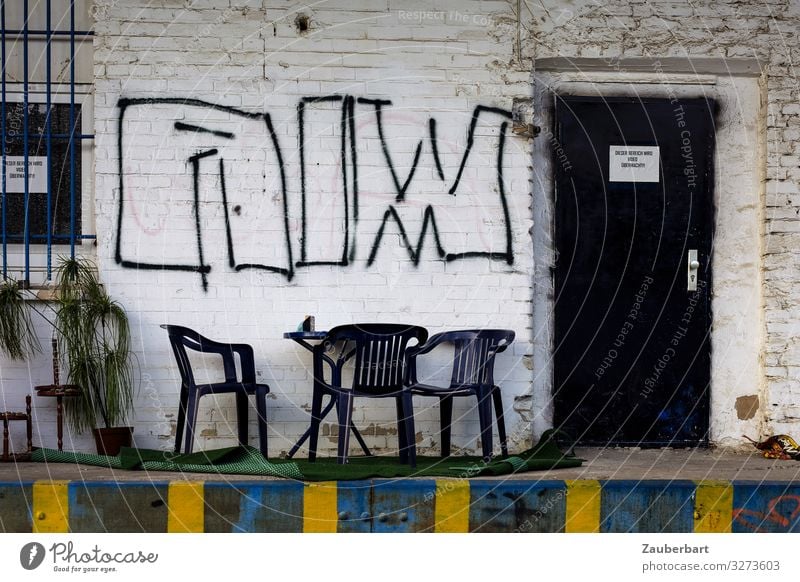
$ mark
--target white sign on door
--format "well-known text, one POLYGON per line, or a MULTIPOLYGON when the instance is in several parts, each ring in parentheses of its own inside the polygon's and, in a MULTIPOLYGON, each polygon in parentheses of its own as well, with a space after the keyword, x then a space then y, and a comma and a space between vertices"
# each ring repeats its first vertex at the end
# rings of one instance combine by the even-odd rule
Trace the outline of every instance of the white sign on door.
POLYGON ((611 145, 609 155, 609 182, 646 182, 655 183, 659 182, 659 146, 619 146, 611 145))
MULTIPOLYGON (((47 193, 47 156, 28 156, 28 193, 47 193)), ((6 156, 6 193, 25 193, 25 173, 24 169, 25 161, 25 156, 6 156)))

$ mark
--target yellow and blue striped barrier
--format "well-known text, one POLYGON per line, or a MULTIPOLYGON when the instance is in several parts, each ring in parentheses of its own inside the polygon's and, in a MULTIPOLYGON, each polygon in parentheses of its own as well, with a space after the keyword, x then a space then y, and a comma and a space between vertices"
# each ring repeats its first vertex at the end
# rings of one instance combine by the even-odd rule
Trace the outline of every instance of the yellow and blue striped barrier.
POLYGON ((640 481, 447 479, 378 479, 365 481, 306 483, 280 480, 229 482, 204 481, 118 482, 46 481, 0 484, 0 531, 53 533, 66 532, 476 532, 687 532, 710 533, 749 532, 800 532, 800 482, 777 482, 657 480, 640 481))

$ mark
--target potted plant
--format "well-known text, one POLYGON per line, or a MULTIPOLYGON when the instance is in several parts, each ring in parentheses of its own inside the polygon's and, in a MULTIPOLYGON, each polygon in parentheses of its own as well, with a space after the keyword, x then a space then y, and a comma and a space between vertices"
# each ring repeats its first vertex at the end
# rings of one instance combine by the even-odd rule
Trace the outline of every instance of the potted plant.
POLYGON ((41 350, 31 317, 31 310, 37 311, 53 326, 58 348, 54 348, 54 375, 58 365, 58 350, 69 371, 69 383, 81 387, 80 395, 65 402, 68 420, 78 434, 92 428, 99 453, 115 455, 121 446, 130 446, 132 428, 124 425, 133 407, 134 386, 131 359, 129 322, 124 309, 119 303, 111 299, 100 282, 94 264, 84 258, 60 258, 56 275, 54 303, 50 306, 54 312, 54 318, 49 318, 26 299, 18 282, 8 278, 0 284, 0 349, 11 359, 24 360, 41 350))
POLYGON ((121 446, 130 446, 132 428, 124 425, 133 407, 134 386, 131 362, 129 322, 124 308, 117 302, 111 299, 99 281, 94 265, 85 258, 65 258, 60 261, 56 275, 56 329, 69 371, 69 383, 82 387, 81 396, 67 400, 67 417, 77 433, 92 428, 99 453, 115 455, 121 446))
POLYGON ((13 360, 23 360, 40 351, 41 347, 34 328, 28 305, 23 295, 23 291, 18 281, 7 277, 0 285, 0 350, 13 360))

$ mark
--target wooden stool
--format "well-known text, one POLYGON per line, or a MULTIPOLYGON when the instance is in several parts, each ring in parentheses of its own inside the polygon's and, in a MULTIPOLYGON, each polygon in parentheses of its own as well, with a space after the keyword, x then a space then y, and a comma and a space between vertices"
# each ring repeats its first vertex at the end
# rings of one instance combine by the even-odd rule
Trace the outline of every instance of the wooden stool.
POLYGON ((56 397, 57 422, 57 446, 59 451, 63 451, 63 398, 80 396, 81 392, 80 387, 76 385, 59 385, 55 384, 49 385, 34 386, 37 396, 44 397, 56 397))
POLYGON ((0 461, 7 462, 14 460, 22 460, 29 457, 32 451, 32 431, 31 408, 31 395, 26 395, 26 412, 0 412, 0 418, 3 422, 3 452, 0 461), (9 436, 9 429, 8 425, 9 421, 15 421, 22 420, 26 421, 27 429, 27 451, 20 453, 10 453, 9 436))

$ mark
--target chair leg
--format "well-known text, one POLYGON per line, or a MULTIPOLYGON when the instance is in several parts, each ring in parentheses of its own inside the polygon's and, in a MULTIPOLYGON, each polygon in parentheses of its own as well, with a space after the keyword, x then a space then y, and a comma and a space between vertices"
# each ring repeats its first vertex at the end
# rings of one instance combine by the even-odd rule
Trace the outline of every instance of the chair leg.
POLYGON ((408 446, 409 444, 406 429, 406 413, 402 395, 396 397, 396 407, 398 433, 399 455, 400 461, 403 465, 408 462, 408 446))
POLYGON ((259 438, 259 447, 262 454, 265 458, 268 458, 268 428, 267 421, 266 396, 268 389, 265 387, 257 388, 255 399, 256 397, 257 418, 259 438))
POLYGON ((309 448, 308 459, 313 462, 316 457, 318 442, 319 430, 322 416, 322 403, 323 393, 315 388, 313 393, 312 400, 311 422, 309 430, 309 448))
POLYGON ((179 398, 179 406, 176 430, 175 453, 180 453, 186 418, 187 401, 188 397, 188 391, 186 387, 182 385, 181 388, 179 398))
POLYGON ((349 447, 350 427, 352 415, 353 398, 352 394, 339 394, 337 398, 338 402, 337 408, 338 418, 338 445, 337 460, 339 464, 346 464, 349 447))
POLYGON ((449 457, 451 453, 451 428, 452 420, 453 398, 449 396, 440 397, 440 425, 441 457, 449 457))
POLYGON ((199 404, 199 397, 196 391, 191 391, 187 398, 186 415, 185 438, 184 453, 188 454, 192 452, 193 448, 193 440, 197 413, 197 409, 199 404))
POLYGON ((236 392, 236 407, 237 415, 238 437, 239 441, 242 446, 247 446, 249 441, 248 428, 248 410, 249 406, 247 393, 243 391, 236 392))
POLYGON ((484 460, 490 460, 493 453, 492 430, 492 420, 491 395, 488 389, 486 390, 480 389, 477 394, 478 398, 478 408, 480 429, 482 445, 482 455, 484 460))
POLYGON ((405 429, 407 453, 408 460, 411 467, 416 469, 416 453, 415 432, 412 396, 411 392, 404 392, 402 397, 403 409, 403 416, 405 423, 405 429))
POLYGON ((500 389, 495 386, 492 390, 492 395, 497 422, 501 451, 503 457, 508 457, 507 439, 504 420, 504 413, 502 401, 502 397, 500 389))

